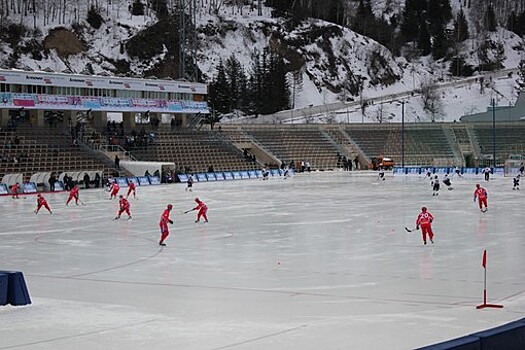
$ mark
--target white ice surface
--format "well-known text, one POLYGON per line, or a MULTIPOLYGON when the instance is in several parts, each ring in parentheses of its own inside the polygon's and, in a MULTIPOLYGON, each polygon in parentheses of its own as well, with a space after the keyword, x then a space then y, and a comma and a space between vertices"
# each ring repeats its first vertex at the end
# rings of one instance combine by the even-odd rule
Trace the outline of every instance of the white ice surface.
POLYGON ((35 196, 17 200, 1 196, 0 270, 23 270, 33 303, 26 307, 0 307, 0 349, 106 350, 111 349, 206 349, 411 349, 465 335, 525 317, 525 240, 523 206, 525 193, 512 190, 512 179, 496 179, 484 184, 489 192, 489 211, 483 215, 472 201, 475 179, 453 179, 454 191, 442 190, 438 197, 432 197, 428 180, 389 177, 380 183, 375 175, 338 172, 300 174, 291 179, 249 180, 195 184, 194 193, 185 192, 183 184, 138 188, 139 200, 131 200, 133 220, 111 221, 117 212, 117 202, 107 200, 108 194, 99 188, 80 192, 85 206, 65 206, 66 193, 45 195, 55 212, 34 214, 35 196), (422 204, 434 214, 435 245, 423 246, 420 232, 406 234, 404 226, 412 227, 422 204), (165 248, 159 248, 158 219, 167 203, 174 203, 172 231, 165 248), (487 249, 488 302, 504 304, 504 309, 475 309, 482 301, 483 287, 482 250, 487 249), (195 195, 208 203, 210 223, 194 223, 195 211, 182 216, 181 212, 193 207, 195 195))

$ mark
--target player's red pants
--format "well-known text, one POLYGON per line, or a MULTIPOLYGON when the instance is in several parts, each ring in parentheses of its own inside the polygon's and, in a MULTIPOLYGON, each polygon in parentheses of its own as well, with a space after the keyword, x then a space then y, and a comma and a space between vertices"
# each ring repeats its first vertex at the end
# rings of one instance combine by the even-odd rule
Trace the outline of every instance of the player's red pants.
POLYGON ((129 197, 130 193, 133 192, 133 196, 135 197, 136 195, 135 190, 130 188, 129 188, 127 193, 127 197, 129 197))
POLYGON ((478 198, 479 208, 482 209, 483 205, 484 205, 486 209, 488 207, 487 202, 487 198, 478 198))
POLYGON ((159 223, 161 233, 161 237, 160 242, 162 243, 167 238, 169 234, 169 230, 167 224, 165 224, 161 223, 160 225, 159 223))
POLYGON ((110 198, 116 197, 119 191, 120 190, 113 190, 111 193, 110 197, 112 197, 110 198))
POLYGON ((432 229, 430 225, 421 225, 422 234, 423 238, 423 240, 426 244, 427 240, 427 233, 428 235, 430 240, 433 240, 434 233, 433 235, 432 229))
POLYGON ((125 209, 120 209, 118 213, 119 218, 124 211, 128 216, 131 216, 129 209, 130 208, 123 208, 125 209))
POLYGON ((66 203, 67 205, 73 198, 75 199, 75 203, 78 204, 78 196, 72 195, 70 194, 68 199, 66 203))
POLYGON ((206 221, 208 220, 207 217, 206 212, 207 214, 207 208, 203 208, 199 209, 199 211, 197 215, 197 220, 201 220, 200 219, 202 216, 206 221))

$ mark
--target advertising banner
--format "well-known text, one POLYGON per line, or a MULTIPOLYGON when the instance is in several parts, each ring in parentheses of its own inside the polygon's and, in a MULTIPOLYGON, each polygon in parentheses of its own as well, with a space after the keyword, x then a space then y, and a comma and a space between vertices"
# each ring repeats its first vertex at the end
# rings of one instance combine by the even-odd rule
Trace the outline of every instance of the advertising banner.
POLYGON ((147 110, 151 112, 169 112, 192 113, 209 113, 208 107, 206 102, 189 101, 173 101, 156 99, 116 98, 107 97, 50 95, 36 94, 10 93, 0 93, 0 106, 8 108, 19 108, 55 110, 82 110, 124 112, 144 112, 147 110))

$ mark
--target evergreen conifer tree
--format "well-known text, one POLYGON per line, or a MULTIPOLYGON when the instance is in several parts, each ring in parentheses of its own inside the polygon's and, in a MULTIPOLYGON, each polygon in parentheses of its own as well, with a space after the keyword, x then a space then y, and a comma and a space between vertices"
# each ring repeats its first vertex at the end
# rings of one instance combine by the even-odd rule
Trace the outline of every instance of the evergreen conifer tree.
POLYGON ((459 43, 464 41, 468 39, 469 38, 469 34, 468 23, 462 8, 460 10, 457 15, 454 25, 454 30, 455 40, 459 43))

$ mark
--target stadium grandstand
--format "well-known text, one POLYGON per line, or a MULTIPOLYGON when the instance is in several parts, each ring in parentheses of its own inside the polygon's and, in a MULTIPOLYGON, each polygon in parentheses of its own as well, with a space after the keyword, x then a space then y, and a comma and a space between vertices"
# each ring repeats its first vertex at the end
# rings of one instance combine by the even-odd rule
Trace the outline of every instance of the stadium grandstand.
POLYGON ((299 166, 307 162, 313 170, 331 170, 341 168, 341 158, 359 161, 359 169, 370 169, 375 159, 386 157, 393 159, 395 165, 424 167, 463 166, 467 167, 503 165, 508 158, 525 154, 525 124, 516 110, 504 114, 514 116, 513 121, 499 118, 495 124, 487 120, 488 110, 479 121, 465 115, 461 123, 313 124, 270 125, 260 124, 227 124, 213 128, 206 122, 209 115, 206 84, 169 80, 77 75, 59 73, 0 70, 0 140, 2 147, 0 177, 16 174, 27 182, 34 173, 60 174, 72 173, 99 172, 102 177, 139 175, 114 163, 115 156, 130 162, 157 162, 170 165, 162 172, 183 173, 253 170, 265 167, 299 166), (118 113, 121 119, 117 122, 110 117, 112 113, 118 113))

